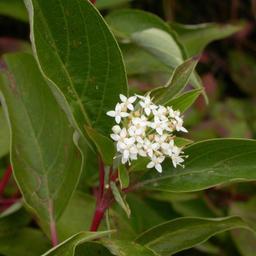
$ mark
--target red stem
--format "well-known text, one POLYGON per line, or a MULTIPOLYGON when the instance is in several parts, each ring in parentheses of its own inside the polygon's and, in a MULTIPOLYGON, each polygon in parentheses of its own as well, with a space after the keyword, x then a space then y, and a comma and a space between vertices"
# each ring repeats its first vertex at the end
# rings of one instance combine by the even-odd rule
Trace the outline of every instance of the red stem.
POLYGON ((9 165, 4 174, 0 182, 0 196, 2 195, 9 181, 12 174, 12 169, 11 165, 9 165))
POLYGON ((102 197, 104 192, 104 185, 105 175, 105 171, 104 164, 101 158, 99 157, 98 161, 99 163, 99 184, 98 195, 97 199, 98 203, 99 201, 102 197))
POLYGON ((103 205, 104 197, 104 189, 105 183, 104 185, 105 175, 105 171, 104 164, 101 158, 99 156, 98 160, 99 166, 99 185, 97 193, 96 207, 93 218, 92 223, 90 229, 90 231, 97 231, 98 228, 104 216, 105 208, 103 205))
POLYGON ((90 229, 90 231, 95 232, 97 231, 100 224, 104 216, 105 210, 107 209, 101 208, 97 208, 96 206, 96 208, 93 219, 90 229))
POLYGON ((51 237, 52 246, 54 247, 58 245, 58 240, 56 226, 54 221, 50 223, 50 227, 51 237))
POLYGON ((91 2, 91 3, 95 4, 96 2, 96 0, 90 0, 91 2))

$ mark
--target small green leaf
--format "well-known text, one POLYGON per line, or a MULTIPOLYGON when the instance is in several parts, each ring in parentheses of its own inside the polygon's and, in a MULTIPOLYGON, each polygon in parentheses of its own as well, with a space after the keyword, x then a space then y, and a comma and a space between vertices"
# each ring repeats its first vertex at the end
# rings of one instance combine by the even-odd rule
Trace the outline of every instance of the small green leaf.
POLYGON ((44 0, 25 0, 30 18, 32 44, 36 58, 42 72, 47 79, 59 102, 68 115, 74 126, 84 133, 84 125, 90 126, 94 128, 105 135, 109 134, 112 124, 106 114, 106 112, 114 108, 119 99, 119 93, 127 95, 127 83, 124 65, 120 50, 116 41, 98 10, 88 0, 64 1, 51 1, 50 4, 44 0))
POLYGON ((174 110, 178 110, 182 113, 186 111, 196 100, 202 92, 202 90, 200 89, 196 89, 184 93, 179 96, 176 97, 170 100, 166 105, 171 106, 174 110))
POLYGON ((166 105, 176 96, 180 94, 185 88, 190 80, 193 73, 198 62, 198 58, 191 58, 186 61, 177 67, 174 71, 171 78, 165 86, 152 91, 151 95, 154 97, 154 101, 159 104, 166 105))
POLYGON ((230 183, 233 182, 252 181, 256 180, 256 160, 255 156, 256 150, 256 140, 230 139, 213 139, 195 143, 185 149, 185 153, 188 157, 185 161, 185 168, 180 167, 175 169, 167 160, 163 165, 163 173, 159 174, 156 172, 148 172, 142 177, 141 181, 137 186, 152 190, 157 190, 173 192, 190 192, 203 190, 217 185, 230 183))
POLYGON ((105 231, 101 232, 81 232, 77 234, 74 235, 58 245, 58 246, 53 248, 41 256, 74 256, 76 247, 80 244, 91 241, 95 239, 98 239, 107 235, 111 233, 113 231, 105 231))
POLYGON ((10 147, 10 136, 9 129, 6 118, 5 119, 4 113, 2 107, 0 107, 0 158, 4 156, 9 153, 10 147))
POLYGON ((177 33, 181 42, 183 43, 187 51, 189 56, 193 56, 201 53, 206 46, 208 44, 216 40, 222 39, 231 35, 239 31, 243 28, 243 24, 224 24, 208 23, 193 25, 186 25, 174 23, 170 25, 177 33))
POLYGON ((107 165, 112 165, 113 163, 113 159, 115 155, 116 151, 113 141, 107 137, 106 137, 95 130, 89 127, 85 127, 87 133, 90 138, 95 144, 102 158, 104 163, 107 165))
POLYGON ((64 112, 59 106, 50 89, 43 78, 32 55, 19 53, 21 54, 10 54, 4 56, 3 73, 0 77, 0 89, 2 93, 2 101, 7 113, 11 130, 11 162, 13 167, 15 178, 26 202, 29 207, 39 219, 43 219, 49 224, 55 222, 64 210, 76 186, 79 179, 82 166, 82 158, 78 146, 78 138, 74 130, 70 125, 64 112))
POLYGON ((211 237, 219 233, 233 229, 241 228, 253 231, 241 218, 237 217, 218 218, 214 219, 194 218, 188 218, 179 218, 159 225, 145 232, 138 237, 135 241, 151 249, 157 253, 162 256, 168 256, 173 254, 193 247, 202 243, 206 241, 211 237))
POLYGON ((121 207, 124 210, 128 217, 129 218, 131 214, 131 212, 130 208, 128 204, 121 194, 120 193, 119 189, 118 188, 114 182, 110 182, 110 187, 111 185, 112 192, 116 201, 121 207))
POLYGON ((129 185, 129 173, 127 169, 124 165, 119 165, 118 170, 118 175, 121 187, 121 189, 127 188, 129 185))

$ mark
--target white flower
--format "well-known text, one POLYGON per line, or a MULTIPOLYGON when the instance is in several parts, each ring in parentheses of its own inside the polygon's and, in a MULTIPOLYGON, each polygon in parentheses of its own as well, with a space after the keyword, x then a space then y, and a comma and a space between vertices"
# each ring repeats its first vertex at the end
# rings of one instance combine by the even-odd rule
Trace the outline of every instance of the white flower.
POLYGON ((168 112, 170 118, 176 119, 180 117, 180 111, 175 111, 172 109, 173 108, 168 106, 167 108, 168 112))
POLYGON ((166 108, 163 106, 159 106, 157 109, 153 110, 154 117, 157 117, 159 120, 164 121, 168 121, 167 114, 168 113, 167 108, 166 108))
POLYGON ((151 112, 152 111, 156 109, 158 107, 154 104, 153 104, 149 95, 145 97, 144 96, 140 96, 138 95, 139 98, 142 99, 139 103, 143 109, 146 115, 149 116, 151 112))
POLYGON ((128 163, 130 158, 132 160, 138 159, 137 158, 138 151, 136 146, 135 145, 135 139, 133 138, 125 138, 123 141, 119 142, 118 151, 122 153, 122 162, 124 165, 127 161, 128 163))
POLYGON ((132 111, 134 110, 133 102, 134 104, 135 100, 136 102, 137 96, 133 96, 128 98, 125 96, 121 94, 119 96, 121 101, 123 102, 123 107, 125 108, 127 108, 132 111))
POLYGON ((186 128, 183 127, 183 119, 179 117, 177 117, 173 122, 176 130, 179 131, 187 133, 188 132, 186 128))
POLYGON ((158 117, 154 117, 154 121, 150 123, 150 127, 153 129, 155 129, 158 134, 162 135, 164 130, 168 129, 168 122, 166 121, 161 121, 158 117))
POLYGON ((156 170, 160 173, 162 172, 162 168, 161 164, 165 159, 165 157, 164 156, 160 156, 158 157, 154 155, 153 155, 151 159, 151 162, 148 163, 147 168, 151 168, 155 167, 156 170))
POLYGON ((174 146, 172 150, 172 154, 170 156, 173 164, 176 169, 177 165, 183 166, 184 165, 180 164, 184 162, 184 159, 179 155, 182 153, 181 149, 176 146, 174 146))
POLYGON ((129 113, 125 112, 123 112, 123 105, 118 103, 116 106, 114 111, 109 111, 108 110, 107 115, 111 117, 115 117, 116 124, 117 122, 118 124, 121 122, 121 118, 124 118, 129 116, 129 113))
POLYGON ((121 130, 120 126, 117 125, 112 128, 112 129, 114 133, 115 134, 112 134, 110 135, 113 140, 119 142, 119 141, 123 141, 127 136, 127 132, 126 128, 122 128, 121 130), (120 131, 119 129, 120 127, 120 131))
POLYGON ((131 163, 131 161, 136 160, 138 156, 145 157, 150 159, 147 168, 155 168, 158 172, 162 172, 162 168, 161 163, 167 158, 171 159, 173 166, 177 167, 178 165, 183 166, 184 158, 182 148, 176 147, 173 134, 174 131, 180 132, 188 132, 183 126, 183 118, 178 110, 174 111, 172 107, 167 107, 160 105, 155 105, 149 95, 145 96, 135 96, 128 98, 120 93, 121 103, 117 103, 114 111, 107 112, 107 115, 114 117, 117 124, 118 124, 122 121, 121 125, 114 125, 112 128, 111 138, 116 142, 116 148, 120 155, 122 164, 131 163), (129 109, 131 113, 127 113, 129 109), (134 108, 136 105, 136 111, 134 108))
POLYGON ((155 151, 157 151, 159 148, 157 143, 154 143, 147 139, 144 140, 144 144, 143 146, 144 150, 149 157, 152 157, 155 151))
POLYGON ((145 132, 145 128, 141 127, 143 128, 138 128, 135 126, 130 126, 128 130, 129 135, 132 137, 134 137, 137 142, 142 143, 143 143, 143 140, 145 132))
POLYGON ((158 146, 158 148, 163 148, 166 143, 167 145, 166 140, 168 137, 168 135, 166 134, 161 135, 163 136, 155 135, 154 139, 158 146))

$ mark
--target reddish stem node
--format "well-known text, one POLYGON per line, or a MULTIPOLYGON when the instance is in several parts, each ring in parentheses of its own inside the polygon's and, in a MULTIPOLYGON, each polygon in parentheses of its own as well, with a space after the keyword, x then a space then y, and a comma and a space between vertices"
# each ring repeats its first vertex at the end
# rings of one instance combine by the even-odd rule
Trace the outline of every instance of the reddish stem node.
POLYGON ((11 177, 12 173, 12 169, 11 165, 9 165, 4 174, 0 182, 0 195, 1 197, 11 177))

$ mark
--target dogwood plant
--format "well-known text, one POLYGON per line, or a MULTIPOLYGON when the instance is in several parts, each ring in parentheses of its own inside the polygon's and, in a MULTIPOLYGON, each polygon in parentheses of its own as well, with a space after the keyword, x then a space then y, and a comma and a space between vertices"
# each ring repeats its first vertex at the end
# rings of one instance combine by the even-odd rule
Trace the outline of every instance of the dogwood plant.
POLYGON ((136 95, 128 98, 120 93, 120 98, 121 102, 116 103, 115 110, 107 111, 107 115, 114 118, 116 123, 112 128, 113 133, 109 136, 116 142, 117 157, 121 157, 122 164, 131 163, 131 161, 136 160, 140 157, 145 157, 149 159, 147 166, 147 168, 155 168, 158 172, 162 173, 162 167, 161 165, 166 158, 170 158, 174 167, 183 166, 184 156, 182 148, 175 145, 175 132, 188 132, 183 126, 183 118, 179 110, 175 110, 170 106, 155 105, 149 95, 144 96, 136 95))

